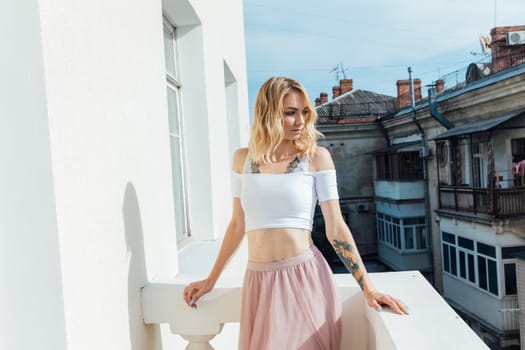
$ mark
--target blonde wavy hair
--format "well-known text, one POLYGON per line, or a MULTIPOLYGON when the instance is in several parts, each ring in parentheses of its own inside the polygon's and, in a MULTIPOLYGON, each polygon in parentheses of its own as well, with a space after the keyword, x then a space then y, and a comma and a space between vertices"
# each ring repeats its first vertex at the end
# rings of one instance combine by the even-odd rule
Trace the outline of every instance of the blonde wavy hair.
POLYGON ((284 113, 284 97, 293 90, 301 94, 306 102, 309 111, 305 119, 305 125, 298 139, 294 141, 295 146, 304 154, 311 158, 314 154, 317 140, 322 134, 316 130, 315 125, 317 114, 311 103, 306 90, 303 85, 294 79, 283 77, 272 77, 262 85, 257 94, 254 109, 254 115, 248 148, 250 157, 255 161, 267 164, 272 163, 271 159, 271 155, 284 139, 284 130, 282 126, 282 120, 284 113))

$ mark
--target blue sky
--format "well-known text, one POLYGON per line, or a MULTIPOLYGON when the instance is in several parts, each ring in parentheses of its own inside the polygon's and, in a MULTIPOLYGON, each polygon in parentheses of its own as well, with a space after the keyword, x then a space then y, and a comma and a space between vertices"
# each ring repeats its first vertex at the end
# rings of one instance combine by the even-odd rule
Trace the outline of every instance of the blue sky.
POLYGON ((396 96, 396 80, 408 78, 407 67, 411 65, 414 78, 420 78, 423 85, 431 83, 439 78, 444 78, 446 87, 453 86, 456 80, 463 81, 464 71, 455 72, 465 68, 472 62, 488 60, 481 52, 479 35, 488 35, 495 25, 500 26, 525 24, 525 0, 441 0, 437 1, 381 0, 326 0, 322 1, 302 0, 244 0, 244 14, 250 108, 251 113, 257 88, 269 77, 279 75, 295 78, 304 84, 313 100, 323 91, 328 93, 331 100, 332 86, 338 85, 336 72, 329 72, 341 62, 345 70, 346 77, 353 79, 354 89, 362 89, 396 96))

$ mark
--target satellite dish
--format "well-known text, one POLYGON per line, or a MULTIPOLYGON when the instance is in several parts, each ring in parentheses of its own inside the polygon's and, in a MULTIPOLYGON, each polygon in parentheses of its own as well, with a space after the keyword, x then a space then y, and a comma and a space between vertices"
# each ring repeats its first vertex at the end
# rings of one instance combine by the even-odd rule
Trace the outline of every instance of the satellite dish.
POLYGON ((489 53, 491 49, 490 48, 491 40, 488 36, 480 35, 479 40, 480 40, 481 50, 484 54, 485 54, 489 53))

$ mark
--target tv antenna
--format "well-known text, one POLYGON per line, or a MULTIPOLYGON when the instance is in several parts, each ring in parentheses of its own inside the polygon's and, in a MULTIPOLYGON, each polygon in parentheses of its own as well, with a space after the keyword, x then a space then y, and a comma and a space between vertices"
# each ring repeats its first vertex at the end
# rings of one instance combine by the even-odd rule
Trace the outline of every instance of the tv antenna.
POLYGON ((340 78, 341 74, 344 80, 345 78, 346 80, 346 73, 347 69, 343 67, 342 62, 340 62, 329 72, 332 73, 336 73, 336 81, 339 82, 340 78))

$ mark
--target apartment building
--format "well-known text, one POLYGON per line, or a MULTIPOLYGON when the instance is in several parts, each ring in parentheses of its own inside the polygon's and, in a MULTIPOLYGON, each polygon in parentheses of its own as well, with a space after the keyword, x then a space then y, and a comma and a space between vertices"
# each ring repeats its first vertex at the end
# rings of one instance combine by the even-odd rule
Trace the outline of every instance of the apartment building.
MULTIPOLYGON (((387 113, 373 121, 364 121, 360 128, 369 128, 374 135, 362 141, 377 146, 371 153, 375 159, 373 169, 355 165, 359 174, 373 172, 374 200, 369 215, 375 222, 375 234, 377 241, 377 259, 394 270, 421 270, 448 301, 493 349, 517 347, 519 327, 516 264, 516 256, 520 254, 525 246, 525 189, 524 184, 525 102, 525 43, 516 40, 515 33, 522 34, 525 26, 494 28, 491 32, 491 61, 472 64, 468 67, 464 83, 445 87, 443 81, 438 81, 426 91, 421 91, 421 81, 413 79, 414 107, 410 105, 409 80, 397 81, 398 93, 395 113, 387 113)), ((359 133, 357 128, 350 128, 347 133, 359 133)), ((348 167, 352 167, 352 158, 347 158, 348 167)), ((336 130, 328 135, 339 135, 336 130)))

